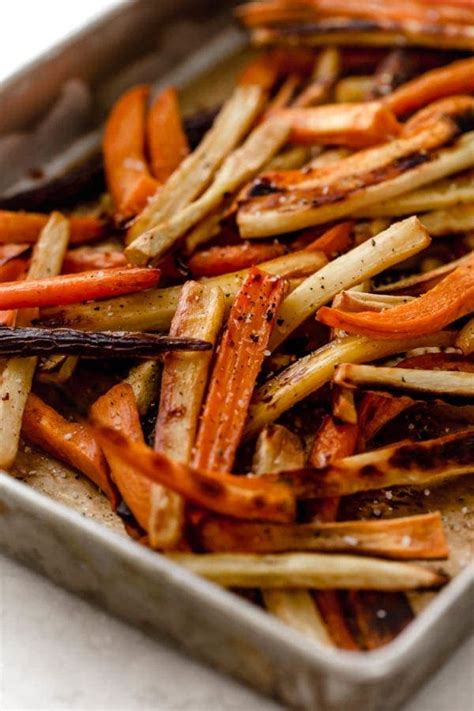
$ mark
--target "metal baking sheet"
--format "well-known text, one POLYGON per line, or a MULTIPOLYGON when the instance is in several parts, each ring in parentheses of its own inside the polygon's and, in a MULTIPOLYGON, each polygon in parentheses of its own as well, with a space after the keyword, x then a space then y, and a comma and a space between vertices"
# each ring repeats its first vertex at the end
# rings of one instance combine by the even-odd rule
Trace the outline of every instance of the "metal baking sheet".
MULTIPOLYGON (((166 635, 181 648, 293 707, 329 711, 386 711, 397 708, 434 671, 470 631, 473 623, 474 570, 466 567, 430 603, 415 620, 389 647, 370 653, 350 653, 322 647, 301 636, 250 603, 195 576, 125 537, 121 524, 87 482, 45 456, 22 450, 14 477, 0 473, 0 549, 81 596, 156 637, 166 635)), ((0 94, 0 164, 7 155, 25 155, 25 140, 34 147, 39 125, 44 132, 69 111, 81 109, 83 117, 62 140, 61 153, 70 145, 95 149, 100 138, 93 125, 99 125, 108 106, 123 89, 136 81, 173 82, 184 88, 184 102, 191 108, 197 95, 217 104, 225 84, 221 78, 235 70, 235 55, 241 52, 245 39, 231 26, 226 4, 200 0, 162 0, 158 3, 139 0, 126 2, 7 81, 0 94), (64 103, 64 88, 74 79, 82 89, 69 91, 73 104, 64 103), (224 64, 224 70, 214 74, 212 67, 224 64), (62 113, 54 113, 62 96, 62 113), (195 93, 185 90, 192 83, 195 93)), ((457 553, 454 565, 462 568, 473 542, 463 519, 453 512, 453 497, 467 493, 462 484, 457 492, 433 491, 432 505, 441 505, 450 522, 448 536, 457 553)), ((54 168, 58 145, 43 147, 42 159, 48 159, 54 168)))

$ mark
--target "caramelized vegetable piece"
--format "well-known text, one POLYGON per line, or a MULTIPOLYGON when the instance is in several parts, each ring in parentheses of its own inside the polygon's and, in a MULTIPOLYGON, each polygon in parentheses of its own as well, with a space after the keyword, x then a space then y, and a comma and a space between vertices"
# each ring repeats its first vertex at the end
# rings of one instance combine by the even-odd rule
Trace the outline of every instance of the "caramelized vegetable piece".
MULTIPOLYGON (((37 213, 15 212, 0 210, 0 243, 35 243, 49 220, 49 215, 37 213)), ((70 244, 81 244, 97 240, 104 235, 105 227, 104 223, 97 218, 84 216, 80 217, 72 216, 69 221, 71 233, 70 238, 70 244)))
POLYGON ((30 393, 27 400, 23 416, 22 429, 22 434, 28 441, 44 450, 56 458, 84 474, 102 490, 111 503, 114 511, 118 503, 117 492, 110 478, 109 470, 102 451, 95 438, 92 430, 87 424, 74 422, 65 419, 55 410, 35 395, 30 393))
POLYGON ((284 254, 286 248, 277 242, 264 244, 246 242, 236 245, 218 246, 195 253, 187 264, 195 277, 208 277, 220 275, 251 267, 284 254))
POLYGON ((353 222, 343 222, 326 231, 319 237, 310 243, 305 249, 309 251, 320 251, 330 258, 347 251, 351 245, 352 241, 352 232, 353 222))
POLYGON ((362 104, 337 104, 311 108, 295 108, 285 109, 280 112, 281 117, 289 122, 291 127, 290 142, 303 145, 310 144, 340 145, 357 148, 374 145, 394 137, 400 133, 400 127, 391 111, 380 102, 373 101, 362 104))
POLYGON ((146 86, 136 86, 121 96, 113 108, 108 118, 104 136, 103 147, 107 184, 115 204, 117 218, 121 220, 133 217, 145 207, 147 201, 156 191, 158 184, 151 176, 145 159, 145 138, 146 106, 150 89, 146 86))
POLYGON ((230 314, 227 328, 220 344, 216 363, 214 367, 196 444, 194 464, 198 469, 227 471, 231 470, 244 425, 250 400, 266 351, 276 312, 285 292, 286 286, 284 281, 264 273, 255 268, 249 274, 237 296, 230 314))
POLYGON ((364 521, 345 521, 336 523, 288 524, 263 524, 234 521, 223 518, 206 518, 200 528, 200 539, 205 549, 212 552, 240 552, 273 553, 295 551, 335 552, 368 555, 397 559, 426 559, 446 558, 449 552, 443 531, 440 513, 386 520, 364 521))
POLYGON ((163 351, 176 350, 205 351, 211 349, 211 344, 202 340, 171 337, 129 332, 87 332, 68 329, 56 329, 52 330, 37 328, 21 327, 17 328, 0 328, 0 355, 20 356, 29 355, 40 356, 61 355, 75 355, 93 358, 128 358, 132 357, 158 359, 163 351))
POLYGON ((63 274, 74 273, 78 273, 95 270, 100 270, 126 267, 128 263, 124 254, 119 251, 103 251, 86 247, 68 251, 64 259, 62 270, 63 274))
POLYGON ((147 134, 153 175, 159 183, 164 183, 176 169, 189 153, 189 147, 186 135, 184 131, 177 93, 175 88, 171 87, 162 91, 151 106, 147 120, 147 134))
POLYGON ((358 426, 351 424, 337 424, 333 417, 327 416, 316 436, 309 458, 311 465, 317 468, 323 468, 332 462, 350 455, 354 453, 356 446, 358 435, 358 426))
POLYGON ((318 312, 318 319, 327 325, 344 330, 349 333, 384 339, 423 335, 433 333, 442 329, 457 319, 474 311, 474 255, 467 262, 446 277, 432 289, 410 303, 401 305, 380 313, 369 312, 355 313, 347 313, 334 308, 322 307, 318 312))
POLYGON ((341 459, 315 474, 314 470, 304 470, 263 476, 264 481, 291 483, 297 497, 305 499, 336 496, 343 496, 374 489, 382 489, 392 486, 420 486, 426 483, 436 482, 456 476, 472 473, 474 466, 474 430, 469 430, 421 442, 412 443, 403 442, 365 453, 341 459))
MULTIPOLYGON (((103 442, 102 446, 111 470, 112 477, 124 500, 143 530, 147 532, 151 548, 166 549, 172 547, 181 533, 183 517, 182 507, 176 507, 175 494, 137 472, 135 468, 123 462, 113 449, 103 442)), ((90 412, 92 418, 100 421, 106 426, 123 433, 132 441, 144 445, 144 439, 136 400, 131 386, 126 383, 120 383, 112 388, 94 403, 90 412)))
POLYGON ((466 94, 474 92, 474 59, 470 58, 455 62, 451 64, 437 68, 425 73, 400 87, 386 98, 386 105, 399 117, 410 113, 439 99, 457 94, 466 94))
POLYGON ((28 308, 63 305, 127 294, 151 288, 156 286, 160 277, 160 271, 156 269, 139 269, 128 268, 86 272, 76 275, 56 276, 42 279, 0 284, 0 309, 9 309, 28 308))
POLYGON ((218 472, 201 471, 188 465, 177 462, 143 445, 135 443, 116 431, 100 426, 100 418, 96 418, 94 422, 96 435, 101 443, 118 456, 125 463, 154 482, 159 483, 175 491, 197 505, 222 514, 238 518, 287 522, 293 520, 295 515, 295 500, 291 489, 288 485, 262 482, 258 479, 218 472))

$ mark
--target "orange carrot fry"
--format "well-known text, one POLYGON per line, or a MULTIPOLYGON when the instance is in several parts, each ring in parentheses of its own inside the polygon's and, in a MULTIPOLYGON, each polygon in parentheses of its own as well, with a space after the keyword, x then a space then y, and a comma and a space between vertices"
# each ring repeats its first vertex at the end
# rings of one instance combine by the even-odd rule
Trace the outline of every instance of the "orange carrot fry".
POLYGON ((13 259, 5 263, 0 266, 0 282, 3 283, 16 281, 18 279, 25 273, 28 266, 27 260, 23 259, 13 259))
POLYGON ((277 309, 285 294, 286 282, 262 272, 254 267, 244 282, 235 300, 230 314, 227 328, 221 341, 197 438, 194 464, 198 469, 231 471, 245 421, 256 378, 261 368, 277 309))
POLYGON ((332 144, 360 148, 377 144, 392 138, 400 133, 400 126, 392 113, 382 102, 375 101, 362 104, 338 104, 309 108, 292 108, 281 110, 280 115, 291 123, 290 142, 301 144, 332 144))
POLYGON ((188 265, 193 275, 197 277, 211 277, 248 268, 280 256, 285 253, 285 247, 277 242, 263 244, 244 242, 242 244, 212 247, 194 254, 189 261, 188 265))
POLYGON ((160 93, 151 107, 147 119, 147 133, 151 164, 151 168, 154 176, 159 183, 165 182, 189 153, 189 144, 183 126, 176 89, 170 87, 160 93))
POLYGON ((117 217, 122 220, 133 217, 144 208, 149 197, 154 194, 158 185, 149 172, 145 157, 145 139, 146 105, 150 89, 146 86, 137 86, 126 92, 115 104, 109 116, 106 126, 103 143, 104 158, 107 183, 116 207, 117 217))
POLYGON ((127 266, 128 263, 124 253, 117 250, 111 251, 101 251, 86 247, 68 251, 64 257, 62 270, 63 274, 74 273, 78 273, 95 270, 102 270, 127 266))
POLYGON ((474 254, 470 259, 427 292, 413 301, 382 312, 371 312, 349 313, 330 307, 322 307, 318 312, 318 320, 332 327, 342 329, 351 334, 357 334, 382 339, 387 339, 430 334, 442 329, 457 319, 474 311, 474 254))
POLYGON ((316 436, 315 441, 309 459, 311 465, 317 468, 322 468, 336 460, 350 455, 354 453, 357 440, 358 429, 357 425, 343 424, 337 424, 332 417, 327 416, 316 436))
MULTIPOLYGON (((102 447, 110 467, 112 477, 128 507, 143 530, 147 532, 152 548, 163 547, 167 516, 173 513, 164 505, 166 490, 159 484, 153 483, 150 479, 139 472, 135 467, 125 463, 113 448, 108 447, 106 442, 102 442, 102 447), (156 538, 159 533, 159 542, 156 538)), ((119 383, 98 399, 93 405, 90 412, 92 418, 115 430, 121 432, 133 442, 144 445, 144 439, 136 400, 131 386, 126 383, 119 383)))
POLYGON ((474 92, 474 59, 470 58, 457 61, 449 65, 434 69, 403 85, 385 99, 386 105, 393 111, 396 116, 402 116, 410 113, 438 99, 457 94, 466 94, 474 92))
POLYGON ((54 457, 81 472, 97 485, 105 494, 115 510, 118 503, 118 497, 117 492, 112 482, 106 461, 92 430, 87 424, 68 421, 34 394, 30 393, 28 397, 23 417, 22 434, 29 442, 40 447, 54 457))
POLYGON ((159 270, 126 268, 101 271, 85 272, 81 274, 52 277, 44 279, 0 284, 0 309, 11 309, 40 307, 78 303, 83 301, 92 300, 133 293, 154 287, 158 282, 160 274, 159 270))
POLYGON ((239 85, 249 85, 256 84, 266 91, 270 91, 278 79, 283 76, 287 76, 293 74, 310 74, 314 63, 314 56, 311 50, 303 49, 290 50, 280 49, 276 50, 261 54, 247 64, 239 78, 239 85))
MULTIPOLYGON (((49 220, 49 215, 38 213, 16 212, 4 210, 0 210, 0 244, 11 243, 26 243, 30 244, 36 242, 42 230, 49 220)), ((96 240, 104 235, 105 227, 104 222, 94 217, 76 217, 72 216, 69 220, 71 232, 70 244, 80 244, 96 240)))
POLYGON ((295 501, 290 487, 285 484, 261 484, 260 479, 217 472, 201 471, 188 465, 175 461, 144 445, 136 443, 114 430, 100 426, 100 419, 94 419, 96 425, 95 432, 101 444, 121 458, 123 462, 151 480, 175 491, 197 505, 222 514, 244 519, 253 519, 286 522, 293 521, 295 514, 295 501))
POLYGON ((343 607, 340 595, 337 590, 320 590, 313 593, 318 608, 333 641, 338 648, 356 652, 360 647, 354 637, 346 621, 343 607))
MULTIPOLYGON (((338 224, 310 243, 305 249, 305 251, 320 251, 330 257, 348 250, 352 243, 352 231, 353 223, 348 221, 338 224)), ((300 238, 304 238, 303 234, 300 238)))
POLYGON ((369 392, 364 394, 359 407, 359 432, 358 451, 363 452, 368 444, 384 426, 413 405, 414 401, 408 397, 393 397, 381 394, 369 392))
POLYGON ((0 242, 0 267, 8 263, 8 262, 21 256, 25 257, 25 253, 29 252, 31 248, 31 245, 27 243, 9 243, 1 244, 0 242))

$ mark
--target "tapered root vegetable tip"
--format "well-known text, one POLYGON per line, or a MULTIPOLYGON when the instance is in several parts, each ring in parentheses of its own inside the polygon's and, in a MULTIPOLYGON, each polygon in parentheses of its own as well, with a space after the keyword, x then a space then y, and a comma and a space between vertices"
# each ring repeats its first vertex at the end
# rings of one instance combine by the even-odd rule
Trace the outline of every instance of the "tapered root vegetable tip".
POLYGON ((445 584, 448 579, 443 573, 413 564, 350 556, 303 553, 272 555, 258 555, 239 553, 214 553, 197 555, 182 553, 168 554, 168 558, 187 568, 192 572, 225 587, 262 588, 312 588, 322 590, 335 589, 347 589, 401 591, 436 588, 445 584))
POLYGON ((175 491, 199 506, 231 517, 286 522, 293 520, 295 515, 295 500, 292 490, 287 484, 262 482, 258 479, 217 472, 200 471, 188 465, 177 462, 143 445, 137 444, 117 432, 101 426, 100 420, 94 420, 96 436, 107 448, 117 454, 126 463, 155 483, 160 483, 175 491))
POLYGON ((359 313, 348 313, 334 308, 322 307, 318 313, 318 319, 329 326, 342 329, 349 333, 376 338, 395 338, 425 335, 438 331, 460 318, 474 311, 474 255, 429 291, 410 303, 400 305, 382 313, 365 312, 359 313))
POLYGON ((174 350, 197 351, 207 351, 212 349, 212 344, 198 339, 162 336, 129 332, 87 332, 68 329, 46 329, 27 327, 23 328, 0 328, 0 355, 5 356, 36 356, 65 355, 82 356, 88 358, 159 358, 161 353, 174 350))

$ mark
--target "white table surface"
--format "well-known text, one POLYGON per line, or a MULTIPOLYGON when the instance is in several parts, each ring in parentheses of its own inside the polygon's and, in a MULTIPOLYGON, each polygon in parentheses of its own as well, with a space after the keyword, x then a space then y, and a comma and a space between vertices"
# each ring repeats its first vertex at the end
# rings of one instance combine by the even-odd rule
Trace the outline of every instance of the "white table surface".
MULTIPOLYGON (((280 707, 182 655, 164 644, 157 643, 53 585, 15 563, 0 557, 0 711, 131 711, 135 709, 142 711, 241 711, 269 711, 280 707)), ((81 0, 80 4, 53 0, 16 0, 7 6, 8 31, 3 31, 0 46, 0 81, 60 38, 103 10, 118 4, 120 0, 81 0)), ((443 669, 403 711, 474 711, 474 639, 460 649, 443 669)))

